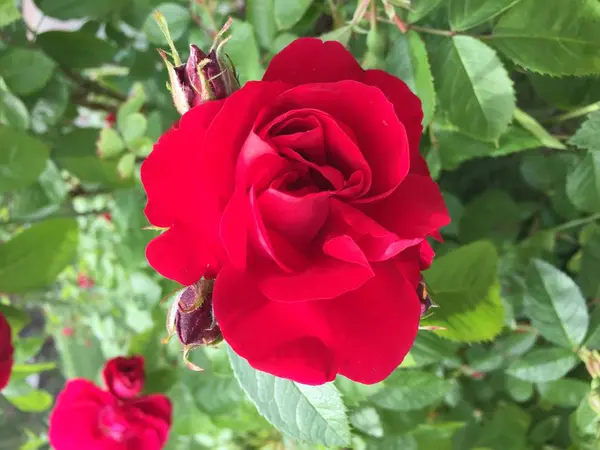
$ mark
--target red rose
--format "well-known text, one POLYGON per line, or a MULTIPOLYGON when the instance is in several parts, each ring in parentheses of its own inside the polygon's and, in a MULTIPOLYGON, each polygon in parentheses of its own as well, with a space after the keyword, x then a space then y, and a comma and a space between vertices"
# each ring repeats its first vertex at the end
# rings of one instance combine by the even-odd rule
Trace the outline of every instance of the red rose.
POLYGON ((13 358, 14 350, 12 343, 11 329, 10 326, 2 313, 0 311, 0 391, 8 384, 12 368, 14 362, 13 358))
POLYGON ((225 340, 256 369, 308 384, 318 384, 333 380, 338 373, 361 383, 376 383, 387 377, 402 361, 412 345, 418 329, 421 308, 417 291, 421 271, 430 265, 433 253, 425 239, 450 222, 442 196, 419 152, 422 115, 420 101, 402 81, 380 70, 363 70, 349 52, 338 43, 299 38, 273 58, 262 82, 250 82, 226 99, 208 102, 192 109, 158 141, 142 168, 142 179, 149 199, 144 213, 154 226, 169 228, 149 244, 146 255, 151 265, 163 275, 187 286, 216 274, 213 296, 215 317, 225 340))
POLYGON ((115 396, 121 399, 130 399, 136 397, 143 389, 145 380, 144 369, 144 358, 140 356, 127 357, 119 357, 109 360, 106 364, 103 370, 103 377, 105 384, 110 392, 115 396))
POLYGON ((93 278, 89 277, 83 273, 79 273, 77 277, 77 282, 80 288, 85 289, 89 289, 94 287, 95 286, 95 282, 93 278))
POLYGON ((172 408, 169 399, 162 395, 152 395, 125 402, 121 401, 110 393, 102 390, 87 380, 77 379, 68 382, 65 388, 58 397, 50 417, 49 440, 55 450, 161 450, 167 441, 171 422, 172 408))

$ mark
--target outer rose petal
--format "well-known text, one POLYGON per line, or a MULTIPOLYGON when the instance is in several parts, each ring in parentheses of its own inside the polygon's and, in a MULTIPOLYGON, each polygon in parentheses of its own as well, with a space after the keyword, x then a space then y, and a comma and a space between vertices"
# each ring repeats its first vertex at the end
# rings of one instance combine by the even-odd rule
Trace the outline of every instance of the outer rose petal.
POLYGON ((333 380, 338 373, 358 382, 370 384, 382 381, 399 365, 411 347, 417 332, 420 315, 420 304, 414 289, 395 268, 393 262, 376 265, 374 277, 359 289, 329 300, 289 303, 269 301, 260 291, 251 277, 226 266, 217 277, 213 295, 216 318, 226 340, 236 352, 257 369, 302 383, 317 385, 333 380))
POLYGON ((411 155, 411 172, 429 175, 429 170, 426 163, 419 150, 419 144, 422 132, 422 126, 423 114, 420 100, 403 81, 381 70, 368 70, 364 72, 362 80, 365 83, 379 88, 394 106, 396 114, 405 127, 410 145, 411 155))
POLYGON ((330 82, 345 80, 360 80, 363 70, 351 53, 339 43, 335 41, 324 42, 315 38, 302 38, 294 41, 273 57, 263 77, 263 81, 281 81, 295 85, 311 83, 330 82))
POLYGON ((52 446, 57 450, 78 450, 83 449, 100 450, 104 449, 113 450, 126 450, 123 445, 105 436, 99 428, 99 415, 104 406, 114 404, 115 400, 110 393, 103 391, 87 380, 77 379, 68 381, 64 389, 57 398, 55 406, 50 416, 49 439, 52 446))
POLYGON ((12 343, 11 329, 7 321, 2 313, 0 313, 0 390, 4 388, 8 383, 14 361, 13 358, 14 349, 12 343))

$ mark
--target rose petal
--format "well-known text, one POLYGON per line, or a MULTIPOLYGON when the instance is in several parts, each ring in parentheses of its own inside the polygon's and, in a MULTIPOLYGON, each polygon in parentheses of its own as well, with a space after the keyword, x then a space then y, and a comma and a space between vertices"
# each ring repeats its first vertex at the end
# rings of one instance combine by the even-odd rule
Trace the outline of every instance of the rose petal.
POLYGON ((388 197, 380 201, 359 205, 360 210, 387 229, 406 239, 423 238, 428 235, 447 225, 451 220, 438 186, 428 175, 422 175, 410 173, 404 180, 398 188, 388 197))
POLYGON ((364 72, 352 54, 342 46, 339 42, 331 41, 324 42, 315 38, 302 38, 294 41, 273 57, 263 77, 263 81, 281 81, 295 85, 310 83, 332 82, 344 80, 359 80, 364 72))
MULTIPOLYGON (((410 159, 408 142, 404 128, 397 118, 392 105, 379 89, 353 81, 342 81, 334 83, 301 85, 282 93, 263 112, 263 117, 259 118, 260 122, 265 124, 284 113, 297 109, 313 108, 335 118, 336 122, 342 123, 353 131, 362 155, 367 162, 373 175, 371 189, 364 199, 370 201, 386 196, 398 186, 409 171, 410 159)), ((329 148, 328 161, 333 167, 339 167, 337 162, 346 158, 346 147, 353 155, 355 147, 348 138, 341 147, 329 148)), ((328 131, 325 138, 329 138, 328 131)))
POLYGON ((410 145, 411 165, 411 172, 427 175, 430 173, 426 163, 419 150, 419 144, 422 132, 422 126, 423 114, 420 100, 403 81, 381 70, 368 70, 364 72, 362 80, 365 83, 379 88, 394 106, 397 117, 404 126, 407 134, 410 145))
POLYGON ((420 317, 420 305, 415 290, 390 263, 376 266, 376 275, 361 288, 329 300, 309 302, 286 303, 269 301, 260 291, 250 276, 225 267, 217 278, 214 291, 215 313, 225 339, 238 354, 247 359, 253 367, 275 375, 308 384, 320 384, 333 380, 337 372, 357 382, 369 384, 382 381, 399 365, 414 341, 420 317))

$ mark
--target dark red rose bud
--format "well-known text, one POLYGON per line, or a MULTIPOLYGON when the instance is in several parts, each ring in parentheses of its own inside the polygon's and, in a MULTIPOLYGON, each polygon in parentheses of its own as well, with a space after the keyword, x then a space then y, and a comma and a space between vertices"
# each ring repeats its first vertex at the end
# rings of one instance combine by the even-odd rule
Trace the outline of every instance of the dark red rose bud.
POLYGON ((11 372, 14 362, 13 356, 14 354, 14 348, 12 344, 12 338, 10 326, 2 313, 0 311, 0 390, 2 390, 9 382, 11 372))
POLYGON ((213 343, 221 339, 221 332, 214 318, 212 299, 212 289, 213 281, 203 279, 198 284, 187 287, 181 294, 178 300, 175 321, 176 332, 182 344, 186 346, 199 346, 213 343))
POLYGON ((169 76, 169 85, 175 106, 178 111, 182 115, 194 106, 213 100, 224 99, 240 88, 240 86, 233 66, 229 59, 222 51, 223 47, 227 40, 221 38, 232 22, 228 21, 215 38, 213 45, 207 54, 194 44, 190 45, 190 52, 187 62, 183 64, 171 38, 166 22, 163 16, 159 14, 154 16, 170 47, 173 63, 169 62, 166 51, 158 50, 167 68, 169 76))
POLYGON ((145 380, 144 365, 144 359, 141 355, 131 357, 119 357, 109 360, 106 364, 103 370, 103 379, 108 390, 116 397, 123 400, 128 400, 134 398, 140 394, 143 389, 145 380))

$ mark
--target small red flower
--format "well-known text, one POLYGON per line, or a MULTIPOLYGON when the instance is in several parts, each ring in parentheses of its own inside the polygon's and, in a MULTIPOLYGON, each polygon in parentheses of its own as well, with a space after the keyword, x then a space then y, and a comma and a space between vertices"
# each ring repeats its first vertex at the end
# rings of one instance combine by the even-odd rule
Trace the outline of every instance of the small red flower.
POLYGON ((144 369, 144 359, 140 356, 134 356, 132 357, 119 357, 109 360, 106 364, 103 370, 103 377, 105 384, 110 392, 116 397, 124 400, 131 399, 139 395, 143 389, 145 380, 144 369))
POLYGON ((439 236, 439 229, 450 221, 441 193, 419 151, 423 115, 420 101, 401 80, 380 70, 364 70, 341 44, 308 38, 298 39, 273 58, 261 82, 250 82, 225 99, 208 101, 190 109, 172 129, 163 135, 142 167, 141 175, 148 199, 145 214, 152 225, 168 229, 149 244, 146 253, 150 264, 163 275, 189 287, 204 277, 216 276, 212 298, 216 322, 229 346, 257 369, 306 384, 321 384, 332 380, 339 374, 366 384, 382 381, 401 363, 415 340, 421 316, 421 303, 417 294, 421 271, 429 266, 434 254, 426 239, 439 236))
POLYGON ((163 448, 168 438, 172 417, 172 407, 168 398, 162 395, 152 395, 123 400, 83 379, 76 379, 67 382, 65 388, 57 398, 56 403, 50 417, 49 440, 54 450, 78 450, 82 449, 99 450, 159 450, 163 448))
POLYGON ((99 216, 103 218, 110 223, 111 221, 112 223, 112 217, 110 213, 104 213, 99 216))
POLYGON ((89 277, 83 273, 79 273, 77 279, 77 283, 81 289, 89 289, 94 287, 95 286, 95 282, 93 278, 89 277))
POLYGON ((111 113, 113 112, 110 113, 109 112, 105 118, 105 123, 107 127, 112 127, 116 122, 116 117, 115 113, 111 113))
POLYGON ((0 391, 8 384, 10 378, 12 367, 14 363, 13 354, 14 356, 14 348, 12 344, 11 328, 3 314, 0 311, 0 391))

